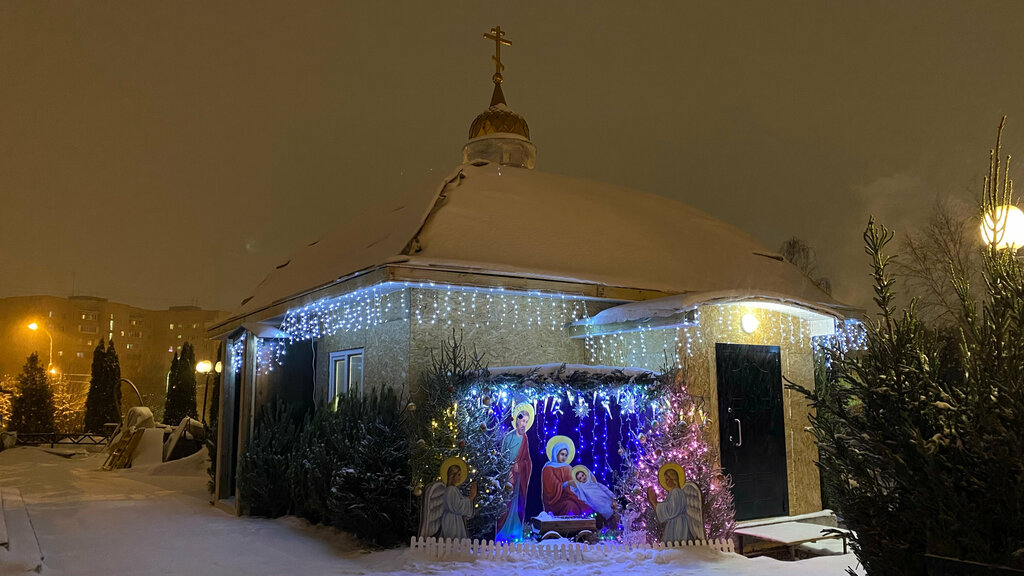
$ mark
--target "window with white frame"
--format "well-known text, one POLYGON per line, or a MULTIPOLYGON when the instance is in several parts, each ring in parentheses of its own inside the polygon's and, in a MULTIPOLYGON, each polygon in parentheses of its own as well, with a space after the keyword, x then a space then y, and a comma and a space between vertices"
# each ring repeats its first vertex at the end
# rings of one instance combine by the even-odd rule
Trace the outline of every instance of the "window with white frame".
POLYGON ((330 352, 330 368, 329 379, 330 383, 329 400, 332 407, 336 407, 338 398, 352 390, 361 396, 363 392, 363 349, 330 352))

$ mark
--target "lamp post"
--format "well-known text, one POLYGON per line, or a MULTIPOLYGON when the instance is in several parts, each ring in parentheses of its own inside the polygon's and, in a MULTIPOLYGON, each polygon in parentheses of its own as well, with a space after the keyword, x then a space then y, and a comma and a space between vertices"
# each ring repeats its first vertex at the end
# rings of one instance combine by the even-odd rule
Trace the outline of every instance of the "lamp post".
POLYGON ((35 322, 33 322, 29 324, 28 323, 27 328, 33 331, 37 331, 41 328, 45 332, 49 339, 48 371, 52 374, 56 373, 53 367, 52 358, 52 353, 53 341, 51 333, 47 329, 40 326, 35 322))
POLYGON ((137 396, 139 402, 139 406, 145 406, 144 402, 138 389, 134 383, 128 378, 121 377, 120 382, 126 383, 130 385, 137 396))
POLYGON ((208 388, 210 372, 213 371, 220 375, 222 368, 222 364, 218 361, 215 365, 206 359, 197 363, 195 370, 200 373, 205 375, 204 388, 203 406, 201 419, 203 424, 206 424, 205 415, 206 417, 207 402, 208 388))

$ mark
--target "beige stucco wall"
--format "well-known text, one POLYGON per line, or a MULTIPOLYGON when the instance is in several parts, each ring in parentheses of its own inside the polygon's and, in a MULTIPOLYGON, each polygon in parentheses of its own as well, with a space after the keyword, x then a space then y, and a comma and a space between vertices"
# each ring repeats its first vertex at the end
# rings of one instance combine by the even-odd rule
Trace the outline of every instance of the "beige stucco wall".
MULTIPOLYGON (((806 322, 798 317, 772 310, 734 305, 702 307, 699 312, 699 326, 675 329, 652 330, 601 337, 592 346, 591 363, 632 366, 659 371, 664 365, 664 355, 674 353, 687 372, 689 393, 699 397, 711 419, 717 418, 717 384, 715 344, 720 343, 780 346, 783 387, 788 380, 813 389, 813 364, 812 345, 806 322), (749 335, 741 329, 740 318, 748 312, 760 320, 759 328, 749 335)), ((809 405, 801 395, 783 388, 783 404, 786 432, 787 470, 790 514, 796 515, 821 510, 819 478, 816 466, 817 450, 812 437, 803 429, 808 425, 809 405)), ((718 427, 716 423, 710 427, 709 441, 717 453, 719 447, 718 427)))
POLYGON ((364 352, 364 382, 367 389, 385 385, 398 387, 415 393, 422 372, 430 366, 432 353, 455 332, 469 348, 482 355, 484 365, 488 367, 553 363, 586 363, 588 359, 585 340, 570 338, 566 325, 584 314, 594 315, 611 304, 507 293, 501 295, 467 292, 451 292, 441 289, 407 288, 384 296, 380 306, 387 310, 379 324, 348 331, 341 331, 318 340, 316 367, 316 395, 326 400, 329 383, 329 357, 331 352, 361 348, 364 352))
POLYGON ((443 341, 451 337, 453 330, 462 337, 464 343, 481 355, 486 367, 529 365, 552 363, 582 364, 587 362, 586 344, 584 339, 571 339, 565 324, 576 319, 584 304, 590 316, 611 305, 606 303, 567 301, 557 298, 506 294, 501 297, 502 302, 477 295, 475 305, 469 299, 474 297, 470 294, 460 294, 458 302, 446 302, 444 292, 419 289, 412 289, 413 312, 410 327, 410 348, 409 377, 413 391, 417 387, 420 375, 431 365, 431 352, 437 350, 443 341), (450 307, 454 311, 447 315, 439 312, 450 307))
POLYGON ((324 402, 327 397, 329 388, 330 352, 362 348, 364 352, 363 378, 365 391, 382 386, 404 387, 409 379, 407 359, 409 355, 409 290, 400 290, 382 297, 382 311, 380 324, 349 331, 341 331, 318 340, 316 363, 316 395, 324 402))

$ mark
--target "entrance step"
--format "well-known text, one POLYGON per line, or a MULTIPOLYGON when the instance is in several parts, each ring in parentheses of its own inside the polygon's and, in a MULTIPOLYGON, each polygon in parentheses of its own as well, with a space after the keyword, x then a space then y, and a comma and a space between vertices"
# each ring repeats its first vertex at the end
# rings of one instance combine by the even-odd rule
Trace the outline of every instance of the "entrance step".
POLYGON ((772 524, 779 524, 789 522, 798 522, 810 524, 815 524, 833 528, 837 527, 837 518, 833 510, 824 510, 793 516, 782 516, 741 521, 736 523, 736 528, 748 528, 762 526, 772 524))
POLYGON ((0 503, 2 510, 0 525, 4 525, 6 546, 0 548, 0 575, 35 573, 40 573, 43 569, 43 558, 36 533, 20 492, 17 488, 3 487, 0 491, 0 503))
POLYGON ((736 551, 747 556, 764 555, 776 556, 780 559, 795 559, 799 557, 806 557, 846 553, 845 540, 834 540, 830 539, 809 543, 800 542, 784 548, 779 548, 780 542, 775 538, 763 538, 756 535, 760 532, 772 532, 771 526, 779 525, 779 529, 783 530, 794 522, 803 525, 811 525, 818 529, 837 528, 837 517, 830 509, 793 516, 782 516, 741 521, 736 523, 737 534, 734 538, 736 551), (768 530, 756 530, 759 528, 768 528, 768 530), (781 555, 775 554, 781 550, 781 555))

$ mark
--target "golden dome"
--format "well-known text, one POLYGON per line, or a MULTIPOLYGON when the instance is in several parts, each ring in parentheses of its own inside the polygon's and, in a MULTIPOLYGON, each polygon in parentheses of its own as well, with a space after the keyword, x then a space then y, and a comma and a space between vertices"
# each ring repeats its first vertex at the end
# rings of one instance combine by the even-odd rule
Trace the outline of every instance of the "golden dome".
POLYGON ((529 140, 529 128, 525 119, 507 106, 499 83, 495 85, 490 107, 476 117, 473 121, 469 130, 469 139, 472 139, 496 133, 504 133, 517 134, 529 140))

